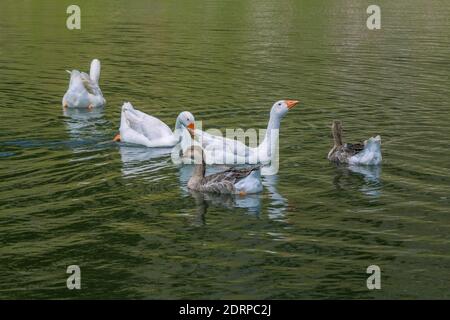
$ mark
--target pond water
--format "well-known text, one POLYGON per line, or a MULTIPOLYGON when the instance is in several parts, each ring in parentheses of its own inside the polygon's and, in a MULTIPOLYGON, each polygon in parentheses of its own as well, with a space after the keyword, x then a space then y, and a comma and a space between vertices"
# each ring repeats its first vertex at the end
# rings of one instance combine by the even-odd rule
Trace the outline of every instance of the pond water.
POLYGON ((81 9, 81 30, 66 29, 66 3, 59 1, 14 1, 0 2, 0 298, 281 298, 348 298, 357 299, 450 298, 450 236, 449 87, 450 3, 446 1, 377 1, 382 11, 382 30, 371 31, 366 28, 367 4, 363 1, 106 1, 77 1, 81 9), (189 109, 207 128, 266 128, 270 106, 279 99, 297 99, 302 102, 283 119, 280 134, 280 173, 265 177, 263 194, 238 198, 191 193, 185 188, 191 167, 173 165, 167 150, 139 148, 111 142, 118 129, 122 102, 130 100, 136 108, 160 118, 173 128, 178 112, 189 109), (332 119, 342 120, 347 141, 359 141, 379 133, 382 138, 383 163, 381 167, 336 167, 325 159, 331 146, 330 127, 332 119), (87 70, 92 57, 102 61, 100 84, 108 104, 104 109, 91 112, 62 112, 61 100, 69 81, 66 69, 87 70), (377 264, 381 269, 382 290, 366 289, 366 267, 377 264), (80 265, 82 290, 66 289, 66 268, 70 265, 80 265))

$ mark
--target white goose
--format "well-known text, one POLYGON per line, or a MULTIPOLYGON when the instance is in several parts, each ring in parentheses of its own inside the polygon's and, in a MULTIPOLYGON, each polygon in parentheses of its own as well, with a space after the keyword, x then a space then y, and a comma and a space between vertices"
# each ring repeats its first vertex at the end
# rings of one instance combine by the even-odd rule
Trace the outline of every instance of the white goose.
POLYGON ((191 139, 189 132, 185 128, 193 129, 195 120, 192 114, 186 111, 180 113, 176 121, 175 129, 173 132, 165 123, 158 119, 134 108, 130 102, 125 102, 122 107, 120 129, 120 133, 114 137, 113 141, 119 141, 151 147, 171 147, 181 142, 184 151, 191 139))
POLYGON ((239 140, 233 140, 219 136, 213 135, 198 129, 193 130, 189 128, 192 134, 193 131, 195 138, 197 138, 204 149, 206 161, 209 164, 217 163, 218 164, 242 164, 246 163, 255 164, 260 163, 267 164, 274 160, 275 153, 273 149, 277 147, 278 139, 278 134, 281 124, 281 120, 287 113, 291 109, 300 102, 296 100, 281 100, 274 103, 271 109, 270 116, 265 137, 258 147, 254 148, 247 146, 239 140))
POLYGON ((99 59, 94 59, 91 63, 89 75, 83 72, 77 70, 67 71, 71 76, 70 79, 69 87, 62 100, 62 104, 64 108, 86 108, 91 109, 95 107, 100 107, 104 106, 106 102, 99 87, 98 81, 99 81, 101 65, 99 59))

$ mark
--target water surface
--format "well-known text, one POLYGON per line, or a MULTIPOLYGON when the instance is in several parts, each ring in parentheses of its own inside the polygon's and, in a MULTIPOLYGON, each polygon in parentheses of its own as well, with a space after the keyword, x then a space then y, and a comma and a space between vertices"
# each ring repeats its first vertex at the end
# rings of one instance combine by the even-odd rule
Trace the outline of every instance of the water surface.
POLYGON ((345 298, 360 299, 449 298, 450 239, 449 88, 450 4, 446 1, 378 1, 382 9, 382 30, 367 30, 365 1, 78 1, 82 11, 82 29, 71 31, 65 28, 67 2, 61 1, 2 1, 0 5, 0 298, 345 298), (209 128, 265 128, 272 102, 285 98, 302 101, 281 123, 280 168, 278 175, 264 178, 265 189, 261 195, 239 198, 191 193, 185 187, 191 168, 174 165, 167 150, 154 150, 120 145, 110 142, 118 129, 121 103, 130 101, 139 109, 163 119, 172 128, 179 111, 189 110, 209 128), (356 141, 381 134, 384 163, 379 168, 335 167, 325 159, 331 145, 329 128, 333 118, 342 120, 347 141, 356 141), (102 60, 101 87, 108 104, 102 111, 64 113, 60 102, 68 84, 67 68, 86 71, 93 57, 102 60), (78 264, 82 271, 82 290, 69 291, 66 287, 66 266, 78 264), (375 263, 382 270, 382 290, 370 291, 366 289, 366 268, 375 263))

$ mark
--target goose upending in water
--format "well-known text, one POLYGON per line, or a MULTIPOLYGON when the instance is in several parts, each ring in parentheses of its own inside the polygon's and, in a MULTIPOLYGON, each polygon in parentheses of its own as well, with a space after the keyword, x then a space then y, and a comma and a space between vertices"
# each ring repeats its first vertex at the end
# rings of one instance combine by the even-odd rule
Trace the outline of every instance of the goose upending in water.
POLYGON ((376 165, 380 164, 382 160, 381 149, 381 138, 378 134, 376 137, 372 137, 362 143, 351 144, 349 143, 344 143, 342 138, 343 132, 342 126, 340 121, 334 120, 332 124, 332 132, 334 144, 328 155, 329 160, 336 163, 344 163, 354 165, 376 165))
POLYGON ((64 108, 91 108, 104 106, 106 102, 99 87, 99 81, 101 65, 99 59, 94 59, 91 63, 89 75, 83 72, 77 70, 67 71, 70 75, 70 80, 69 87, 62 100, 62 104, 64 108))

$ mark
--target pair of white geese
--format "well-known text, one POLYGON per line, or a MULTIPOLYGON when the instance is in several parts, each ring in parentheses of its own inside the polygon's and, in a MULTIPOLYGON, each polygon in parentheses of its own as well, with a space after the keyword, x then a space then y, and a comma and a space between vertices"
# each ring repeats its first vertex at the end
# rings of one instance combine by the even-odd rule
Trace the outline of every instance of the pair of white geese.
MULTIPOLYGON (((261 166, 269 164, 274 160, 275 153, 273 149, 277 140, 277 135, 282 119, 288 111, 298 104, 298 100, 279 100, 272 106, 265 137, 258 147, 251 148, 239 141, 213 135, 195 128, 195 118, 189 111, 180 112, 176 120, 174 132, 166 124, 157 118, 135 109, 129 102, 123 103, 121 115, 120 132, 113 140, 150 147, 172 147, 179 145, 185 159, 192 159, 196 162, 193 174, 188 183, 188 187, 196 191, 239 194, 243 195, 262 191, 262 187, 260 171, 261 166), (249 163, 258 165, 248 168, 231 168, 225 171, 205 176, 205 164, 226 163, 230 160, 234 163, 249 163)), ((99 59, 94 59, 91 64, 89 75, 78 70, 68 71, 71 75, 68 89, 63 98, 62 103, 64 108, 86 108, 90 109, 104 106, 106 102, 99 87, 100 69, 100 63, 99 59)), ((328 155, 330 161, 355 165, 378 165, 381 161, 381 140, 379 136, 373 137, 367 140, 362 144, 344 144, 342 140, 342 129, 340 122, 334 121, 332 127, 334 145, 328 155)))

